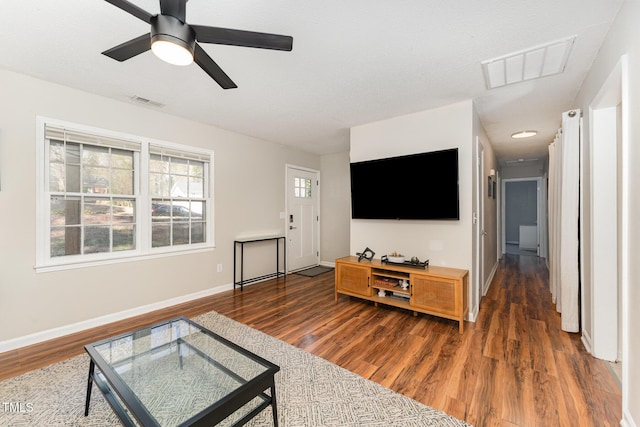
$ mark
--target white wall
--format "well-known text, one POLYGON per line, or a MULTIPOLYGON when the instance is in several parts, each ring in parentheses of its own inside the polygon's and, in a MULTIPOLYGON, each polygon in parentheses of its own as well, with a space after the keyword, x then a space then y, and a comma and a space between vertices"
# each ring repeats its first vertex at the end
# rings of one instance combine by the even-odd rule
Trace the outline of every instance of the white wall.
MULTIPOLYGON (((380 121, 351 128, 351 142, 350 161, 354 162, 410 154, 453 148, 459 148, 459 167, 460 221, 406 221, 384 220, 351 220, 351 241, 350 246, 352 255, 368 246, 379 255, 397 251, 409 256, 415 255, 422 259, 428 258, 431 264, 466 269, 471 269, 471 221, 472 169, 472 102, 468 101, 449 106, 380 121)), ((389 179, 402 179, 402 171, 390 171, 389 179)), ((425 195, 425 202, 429 202, 425 195)))
POLYGON ((502 180, 503 179, 533 178, 542 177, 546 169, 546 164, 542 161, 538 161, 534 162, 527 162, 511 164, 507 166, 503 166, 500 171, 502 180))
MULTIPOLYGON (((627 175, 626 192, 625 196, 628 202, 621 215, 629 219, 628 230, 624 231, 629 246, 623 248, 623 257, 627 260, 623 265, 623 275, 628 282, 623 291, 623 311, 625 315, 622 340, 626 343, 623 349, 623 425, 630 426, 640 425, 640 339, 638 339, 637 326, 640 322, 640 288, 637 284, 637 279, 640 275, 640 234, 640 194, 637 190, 640 186, 640 170, 637 166, 640 160, 640 73, 640 0, 627 0, 623 5, 588 75, 576 100, 575 107, 586 111, 613 70, 624 54, 628 54, 628 90, 623 107, 627 112, 627 132, 628 149, 623 154, 623 168, 627 175)), ((588 115, 585 113, 585 120, 583 128, 585 141, 590 142, 588 115)), ((589 173, 585 184, 587 195, 590 190, 589 173)), ((590 243, 590 236, 586 235, 586 242, 590 243)), ((584 148, 588 149, 590 143, 586 143, 584 148)), ((591 306, 586 305, 585 310, 590 310, 591 306)), ((589 161, 589 152, 585 157, 589 161)), ((587 216, 584 221, 591 221, 587 216)))
POLYGON ((321 156, 321 235, 320 244, 321 264, 333 264, 336 258, 350 255, 349 241, 350 229, 350 189, 349 152, 321 156))
MULTIPOLYGON (((37 339, 26 335, 63 333, 101 316, 115 316, 177 299, 229 288, 233 280, 233 239, 238 235, 283 232, 285 223, 279 217, 285 206, 285 164, 290 163, 320 170, 320 157, 303 152, 138 106, 101 97, 0 69, 0 170, 2 187, 0 193, 0 325, 0 348, 6 350, 8 340, 37 339), (83 125, 215 150, 215 251, 47 273, 35 273, 35 178, 36 152, 35 135, 37 114, 83 125), (223 272, 216 273, 217 263, 223 264, 223 272)), ((274 252, 261 250, 248 264, 248 274, 264 273, 263 269, 273 269, 274 252)))
MULTIPOLYGON (((351 219, 350 251, 353 255, 368 246, 376 252, 376 257, 395 251, 422 259, 430 259, 430 264, 470 270, 470 288, 472 288, 473 266, 472 223, 473 168, 473 105, 470 100, 444 107, 388 119, 351 128, 351 142, 350 161, 353 162, 453 148, 458 148, 459 168, 460 221, 367 220, 351 219)), ((402 171, 389 171, 389 179, 402 180, 402 171)), ((431 202, 425 194, 425 203, 431 202)), ((471 300, 470 307, 475 304, 471 300)))

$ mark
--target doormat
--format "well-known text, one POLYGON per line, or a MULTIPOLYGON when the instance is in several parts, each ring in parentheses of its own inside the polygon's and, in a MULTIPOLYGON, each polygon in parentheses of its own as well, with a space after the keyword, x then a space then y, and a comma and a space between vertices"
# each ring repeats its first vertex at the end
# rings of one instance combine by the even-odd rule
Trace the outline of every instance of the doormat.
POLYGON ((295 274, 304 275, 302 276, 310 277, 314 277, 321 274, 334 270, 334 268, 330 267, 316 266, 310 268, 295 272, 295 274))

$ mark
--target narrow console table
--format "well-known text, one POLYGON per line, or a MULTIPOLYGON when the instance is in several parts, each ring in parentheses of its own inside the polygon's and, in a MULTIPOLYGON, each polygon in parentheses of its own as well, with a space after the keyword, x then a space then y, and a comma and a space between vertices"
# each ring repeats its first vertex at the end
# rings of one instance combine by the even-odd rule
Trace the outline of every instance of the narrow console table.
POLYGON ((273 277, 286 276, 286 241, 285 236, 265 236, 263 237, 244 238, 234 240, 234 290, 238 284, 242 292, 244 283, 249 283, 273 277), (276 267, 275 272, 260 276, 247 279, 244 278, 244 248, 245 244, 260 242, 264 242, 265 241, 275 241, 276 245, 276 267), (283 248, 283 271, 280 270, 280 240, 282 240, 283 248), (240 279, 238 282, 237 278, 238 246, 240 250, 239 263, 240 261, 240 279))

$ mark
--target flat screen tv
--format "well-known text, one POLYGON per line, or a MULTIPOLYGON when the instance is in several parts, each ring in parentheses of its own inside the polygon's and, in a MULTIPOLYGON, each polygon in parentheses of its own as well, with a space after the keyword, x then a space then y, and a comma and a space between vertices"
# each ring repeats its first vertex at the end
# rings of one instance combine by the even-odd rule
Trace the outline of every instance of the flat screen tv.
POLYGON ((352 218, 357 219, 435 220, 459 220, 458 153, 458 148, 351 163, 350 168, 352 218))

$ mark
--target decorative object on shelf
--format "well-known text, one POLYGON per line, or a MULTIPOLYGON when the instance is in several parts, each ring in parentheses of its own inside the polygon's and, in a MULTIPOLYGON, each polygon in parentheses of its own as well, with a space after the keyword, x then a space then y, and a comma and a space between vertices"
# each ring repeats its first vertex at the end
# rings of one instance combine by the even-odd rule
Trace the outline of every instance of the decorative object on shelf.
POLYGON ((366 259, 371 262, 375 254, 375 252, 368 247, 366 247, 364 251, 360 253, 356 253, 357 256, 358 254, 358 262, 362 262, 362 259, 366 259))
POLYGON ((386 255, 384 255, 380 258, 380 262, 383 264, 391 264, 400 265, 408 267, 421 268, 425 269, 429 264, 429 260, 425 260, 424 262, 420 262, 419 259, 415 264, 411 261, 402 260, 404 261, 402 262, 396 262, 392 261, 390 256, 386 255))
POLYGON ((400 285, 403 290, 407 290, 409 286, 409 284, 407 280, 404 279, 400 281, 400 285))
POLYGON ((378 292, 378 296, 381 297, 386 297, 386 291, 382 289, 381 288, 378 292))
POLYGON ((414 264, 415 265, 419 263, 420 262, 418 257, 414 256, 412 256, 411 260, 411 264, 414 264))
POLYGON ((404 263, 405 259, 404 255, 401 254, 394 251, 391 254, 387 255, 389 261, 395 263, 404 263))

